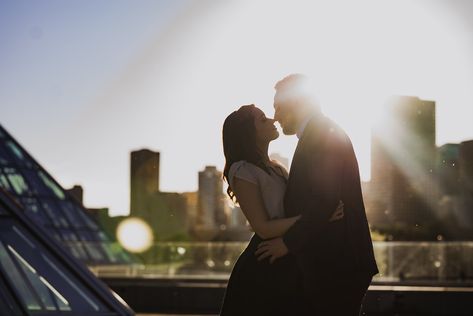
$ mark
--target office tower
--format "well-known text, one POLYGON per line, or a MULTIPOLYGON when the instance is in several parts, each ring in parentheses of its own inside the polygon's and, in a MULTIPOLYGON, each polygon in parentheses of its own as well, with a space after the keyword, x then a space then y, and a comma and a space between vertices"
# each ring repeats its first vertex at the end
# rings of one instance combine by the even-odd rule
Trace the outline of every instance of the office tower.
POLYGON ((131 258, 125 251, 117 247, 93 218, 88 215, 86 209, 79 202, 63 189, 59 183, 4 129, 0 125, 0 188, 4 190, 22 206, 25 214, 39 225, 54 238, 62 243, 70 252, 75 257, 88 264, 99 264, 122 263, 130 262, 131 258))
POLYGON ((225 214, 223 187, 222 172, 218 171, 215 166, 206 166, 203 171, 199 172, 198 215, 198 225, 207 228, 216 228, 220 227, 224 228, 227 224, 228 217, 226 213, 225 214))
POLYGON ((436 168, 437 172, 437 177, 440 189, 440 195, 455 195, 459 193, 460 186, 459 157, 460 144, 453 144, 449 143, 441 146, 437 150, 437 164, 436 168))
POLYGON ((159 192, 159 181, 160 159, 160 153, 145 149, 131 152, 130 171, 130 212, 134 215, 140 215, 135 212, 140 212, 139 205, 140 203, 147 195, 159 192))
POLYGON ((420 227, 433 218, 436 201, 436 187, 433 176, 436 153, 435 140, 435 102, 423 100, 416 97, 397 96, 390 99, 387 103, 385 116, 373 130, 372 139, 371 173, 372 177, 370 191, 377 206, 375 211, 383 216, 377 216, 380 222, 372 224, 378 225, 389 224, 405 224, 411 227, 420 227))
POLYGON ((186 213, 187 209, 187 202, 186 197, 181 194, 173 192, 162 192, 159 190, 160 158, 160 153, 145 149, 131 152, 130 177, 130 216, 139 217, 146 221, 152 229, 155 241, 159 241, 182 240, 187 238, 188 229, 186 213))

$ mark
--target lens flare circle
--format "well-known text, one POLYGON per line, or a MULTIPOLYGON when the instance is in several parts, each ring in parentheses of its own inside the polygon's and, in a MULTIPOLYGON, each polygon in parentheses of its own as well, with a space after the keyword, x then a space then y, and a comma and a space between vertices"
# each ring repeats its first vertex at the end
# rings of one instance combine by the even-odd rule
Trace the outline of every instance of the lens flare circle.
POLYGON ((138 253, 143 252, 149 249, 153 242, 153 234, 152 230, 148 224, 141 219, 137 218, 128 218, 123 221, 118 225, 116 235, 119 242, 125 249, 131 252, 138 253))

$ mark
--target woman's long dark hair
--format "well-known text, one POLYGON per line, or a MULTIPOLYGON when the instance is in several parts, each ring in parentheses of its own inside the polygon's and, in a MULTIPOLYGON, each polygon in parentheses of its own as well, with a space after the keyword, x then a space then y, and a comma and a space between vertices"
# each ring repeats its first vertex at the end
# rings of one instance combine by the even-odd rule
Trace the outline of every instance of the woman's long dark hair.
POLYGON ((256 144, 256 137, 255 118, 253 110, 256 107, 252 104, 241 106, 238 110, 233 112, 225 119, 222 131, 223 149, 225 157, 225 165, 223 175, 223 179, 228 183, 227 193, 230 198, 237 203, 235 195, 230 185, 228 175, 231 165, 235 162, 242 160, 252 163, 269 173, 268 168, 263 164, 262 153, 258 152, 256 144))

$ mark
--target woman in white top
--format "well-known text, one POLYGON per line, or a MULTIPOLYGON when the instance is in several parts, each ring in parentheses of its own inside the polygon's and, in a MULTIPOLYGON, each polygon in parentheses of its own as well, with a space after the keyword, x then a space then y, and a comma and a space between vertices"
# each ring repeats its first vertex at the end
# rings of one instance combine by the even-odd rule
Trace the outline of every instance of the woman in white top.
POLYGON ((269 160, 268 147, 270 142, 280 136, 274 124, 275 120, 266 117, 263 111, 253 105, 245 105, 227 117, 223 126, 223 145, 226 162, 224 170, 224 178, 228 184, 227 193, 233 201, 238 203, 255 233, 248 246, 240 256, 233 269, 227 287, 221 310, 220 316, 239 315, 256 315, 261 316, 268 315, 299 315, 301 291, 300 278, 294 257, 290 254, 278 259, 271 264, 267 259, 258 261, 255 252, 259 243, 263 240, 282 236, 301 216, 285 218, 284 213, 283 202, 288 174, 286 169, 276 161, 269 160))

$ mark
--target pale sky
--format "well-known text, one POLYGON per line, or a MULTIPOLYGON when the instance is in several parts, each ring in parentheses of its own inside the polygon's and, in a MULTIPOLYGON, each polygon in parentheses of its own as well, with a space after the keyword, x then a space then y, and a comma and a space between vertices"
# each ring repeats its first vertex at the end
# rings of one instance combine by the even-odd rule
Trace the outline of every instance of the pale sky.
MULTIPOLYGON (((370 130, 385 100, 392 94, 411 95, 437 102, 437 145, 473 139, 473 1, 247 1, 8 1, 0 0, 0 122, 65 188, 80 183, 85 189, 85 205, 89 207, 110 207, 111 214, 127 214, 129 207, 129 151, 145 148, 161 151, 161 191, 192 191, 197 189, 197 173, 207 165, 215 165, 222 170, 224 162, 221 143, 221 126, 226 116, 241 105, 255 103, 272 117, 273 85, 288 73, 299 72, 310 75, 325 113, 345 128, 355 144, 363 179, 369 179, 369 152, 370 130)), ((271 145, 270 150, 291 159, 296 142, 295 137, 282 136, 271 145)))

